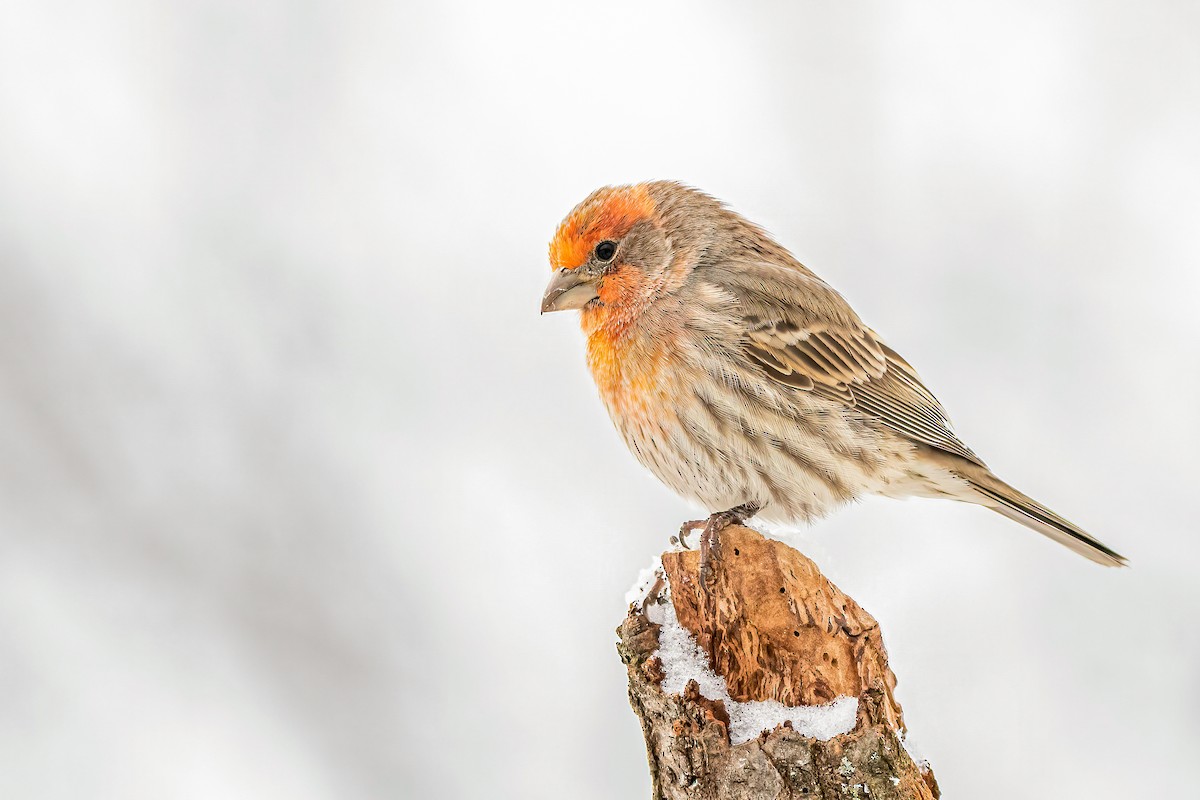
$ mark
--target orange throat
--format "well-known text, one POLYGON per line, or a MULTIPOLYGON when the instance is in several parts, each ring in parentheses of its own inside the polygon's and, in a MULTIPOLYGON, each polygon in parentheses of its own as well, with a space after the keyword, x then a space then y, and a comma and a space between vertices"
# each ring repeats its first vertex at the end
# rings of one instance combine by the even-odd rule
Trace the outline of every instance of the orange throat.
POLYGON ((664 369, 670 350, 668 342, 640 331, 626 319, 615 318, 603 307, 585 309, 581 316, 581 325, 587 337, 587 363, 602 398, 614 418, 644 423, 658 421, 654 418, 672 407, 666 382, 667 373, 664 369))

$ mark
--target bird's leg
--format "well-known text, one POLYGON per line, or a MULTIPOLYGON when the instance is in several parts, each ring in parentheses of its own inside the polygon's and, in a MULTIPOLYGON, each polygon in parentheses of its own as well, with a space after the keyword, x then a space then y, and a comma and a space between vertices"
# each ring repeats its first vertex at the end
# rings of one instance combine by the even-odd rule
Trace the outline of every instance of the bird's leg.
POLYGON ((731 525, 741 523, 757 514, 762 508, 758 503, 749 502, 734 507, 725 511, 712 514, 705 523, 700 542, 700 561, 699 572, 702 585, 706 585, 711 581, 712 564, 721 558, 719 533, 731 525))

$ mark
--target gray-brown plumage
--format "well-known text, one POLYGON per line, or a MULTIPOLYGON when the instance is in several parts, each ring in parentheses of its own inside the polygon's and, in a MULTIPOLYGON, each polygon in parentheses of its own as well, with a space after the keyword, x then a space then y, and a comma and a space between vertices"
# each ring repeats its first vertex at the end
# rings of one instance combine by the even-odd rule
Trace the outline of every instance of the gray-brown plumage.
POLYGON ((1120 566, 1125 559, 1077 527, 1003 482, 956 436, 940 404, 910 365, 860 321, 845 300, 757 227, 703 193, 669 181, 597 190, 563 221, 550 247, 555 273, 543 301, 543 311, 578 308, 588 341, 588 363, 612 420, 636 457, 667 485, 713 512, 748 503, 760 506, 762 519, 789 523, 815 519, 859 495, 944 497, 988 507, 1056 540, 1097 563, 1120 566))

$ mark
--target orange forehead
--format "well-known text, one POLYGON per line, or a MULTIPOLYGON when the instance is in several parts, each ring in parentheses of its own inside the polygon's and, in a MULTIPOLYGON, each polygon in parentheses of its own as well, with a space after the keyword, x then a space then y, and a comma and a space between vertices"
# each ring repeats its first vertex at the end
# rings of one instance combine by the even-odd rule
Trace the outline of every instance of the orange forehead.
POLYGON ((549 247, 549 256, 552 269, 574 269, 586 262, 594 246, 602 240, 622 238, 638 221, 654 217, 655 205, 643 186, 626 186, 601 188, 577 206, 560 225, 549 247))

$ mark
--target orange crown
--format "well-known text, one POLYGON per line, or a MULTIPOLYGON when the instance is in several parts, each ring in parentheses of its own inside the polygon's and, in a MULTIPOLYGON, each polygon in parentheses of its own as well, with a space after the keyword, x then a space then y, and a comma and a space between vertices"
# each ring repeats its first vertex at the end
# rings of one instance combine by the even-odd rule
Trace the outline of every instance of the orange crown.
POLYGON ((608 239, 620 239, 638 222, 655 216, 655 204, 643 185, 606 187, 596 191, 574 209, 560 225, 549 246, 549 258, 552 269, 574 269, 586 262, 596 243, 608 239))

